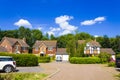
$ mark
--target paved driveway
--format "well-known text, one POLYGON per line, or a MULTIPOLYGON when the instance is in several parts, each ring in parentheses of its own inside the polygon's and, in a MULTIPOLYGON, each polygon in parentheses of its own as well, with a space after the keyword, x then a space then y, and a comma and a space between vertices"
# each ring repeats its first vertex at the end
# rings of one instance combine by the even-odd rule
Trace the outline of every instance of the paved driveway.
POLYGON ((35 66, 37 67, 17 67, 17 72, 40 72, 44 70, 39 66, 35 66))
POLYGON ((48 78, 47 80, 116 80, 116 78, 114 76, 119 73, 119 72, 115 70, 116 69, 109 67, 104 66, 106 65, 100 64, 71 64, 67 62, 51 62, 53 63, 44 64, 40 64, 42 65, 40 66, 45 68, 44 73, 50 74, 54 72, 55 72, 57 73, 53 75, 48 78), (58 70, 58 72, 55 71, 58 70))

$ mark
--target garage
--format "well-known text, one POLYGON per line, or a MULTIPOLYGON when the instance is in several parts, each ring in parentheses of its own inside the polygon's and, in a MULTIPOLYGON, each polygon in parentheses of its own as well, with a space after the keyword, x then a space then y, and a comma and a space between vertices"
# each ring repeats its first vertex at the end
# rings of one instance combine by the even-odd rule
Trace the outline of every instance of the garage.
POLYGON ((56 57, 56 61, 69 61, 69 56, 66 51, 66 48, 58 48, 57 50, 56 57))

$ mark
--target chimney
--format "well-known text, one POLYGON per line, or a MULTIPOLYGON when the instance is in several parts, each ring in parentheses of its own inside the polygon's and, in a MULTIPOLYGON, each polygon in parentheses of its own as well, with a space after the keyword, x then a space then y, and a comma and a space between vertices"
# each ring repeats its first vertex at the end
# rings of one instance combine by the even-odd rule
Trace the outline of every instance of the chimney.
POLYGON ((23 41, 26 42, 26 38, 24 36, 23 41))

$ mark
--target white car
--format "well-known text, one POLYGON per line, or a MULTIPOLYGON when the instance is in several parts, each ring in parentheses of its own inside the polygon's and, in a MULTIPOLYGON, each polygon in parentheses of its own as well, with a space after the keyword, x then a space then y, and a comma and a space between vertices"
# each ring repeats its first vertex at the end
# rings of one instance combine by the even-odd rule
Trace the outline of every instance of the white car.
POLYGON ((9 56, 0 56, 0 70, 6 72, 7 73, 12 72, 16 70, 16 61, 13 61, 15 60, 11 57, 9 56))

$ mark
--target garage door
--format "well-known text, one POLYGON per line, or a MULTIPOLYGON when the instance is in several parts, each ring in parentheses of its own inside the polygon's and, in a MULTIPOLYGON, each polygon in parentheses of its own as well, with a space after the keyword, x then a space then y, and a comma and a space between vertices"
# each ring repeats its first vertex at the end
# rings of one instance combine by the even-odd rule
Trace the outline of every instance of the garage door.
POLYGON ((62 58, 63 61, 69 61, 69 55, 63 55, 62 58))

